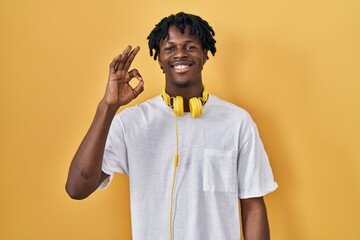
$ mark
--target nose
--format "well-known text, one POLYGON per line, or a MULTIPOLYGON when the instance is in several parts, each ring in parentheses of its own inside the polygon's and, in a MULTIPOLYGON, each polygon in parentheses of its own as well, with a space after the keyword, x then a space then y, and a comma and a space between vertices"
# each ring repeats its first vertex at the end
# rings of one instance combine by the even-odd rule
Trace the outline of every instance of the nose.
POLYGON ((185 49, 183 49, 179 47, 175 49, 173 57, 174 59, 178 59, 187 58, 188 56, 187 51, 186 53, 185 49))

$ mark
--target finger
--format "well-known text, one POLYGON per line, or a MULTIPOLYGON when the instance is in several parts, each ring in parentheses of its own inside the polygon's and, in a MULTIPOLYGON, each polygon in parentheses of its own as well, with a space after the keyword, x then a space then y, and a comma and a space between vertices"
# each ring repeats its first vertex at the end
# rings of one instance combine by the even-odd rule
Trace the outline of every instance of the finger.
POLYGON ((116 69, 116 67, 120 58, 122 55, 123 54, 120 54, 116 56, 110 64, 109 67, 110 73, 115 73, 116 69))
POLYGON ((143 92, 144 88, 144 81, 140 81, 132 91, 133 91, 134 97, 135 98, 143 92))
POLYGON ((124 68, 125 63, 127 59, 128 55, 131 50, 132 47, 129 44, 124 50, 118 62, 118 64, 116 68, 116 70, 123 70, 124 68))
POLYGON ((129 80, 133 79, 131 78, 135 78, 140 81, 141 81, 143 80, 141 75, 140 74, 137 69, 133 69, 130 71, 129 72, 130 79, 129 80))
POLYGON ((134 59, 138 52, 139 52, 140 48, 138 45, 137 47, 136 47, 132 50, 127 58, 124 66, 124 70, 126 70, 127 71, 130 67, 134 59))

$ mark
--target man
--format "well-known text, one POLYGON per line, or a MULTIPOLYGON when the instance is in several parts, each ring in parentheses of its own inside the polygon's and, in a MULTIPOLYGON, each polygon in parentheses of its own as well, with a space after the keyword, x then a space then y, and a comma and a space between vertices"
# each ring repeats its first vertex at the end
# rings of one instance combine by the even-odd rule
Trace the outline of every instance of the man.
POLYGON ((150 55, 157 59, 165 75, 165 89, 162 94, 134 107, 128 108, 116 115, 117 110, 130 102, 143 91, 144 83, 140 73, 135 69, 129 70, 132 62, 139 51, 139 46, 133 49, 129 46, 111 62, 108 82, 105 95, 99 104, 92 124, 71 163, 66 189, 69 195, 76 200, 85 198, 98 188, 104 188, 111 180, 115 172, 127 174, 130 180, 132 228, 133 239, 138 240, 154 239, 200 240, 240 240, 240 225, 238 199, 240 199, 243 230, 245 239, 269 239, 269 229, 265 204, 262 196, 277 189, 277 185, 273 178, 271 168, 254 122, 246 111, 207 93, 202 80, 202 69, 208 58, 208 50, 214 55, 216 51, 213 29, 202 18, 189 14, 179 13, 162 19, 149 35, 150 55), (133 89, 128 83, 133 77, 140 81, 133 89))

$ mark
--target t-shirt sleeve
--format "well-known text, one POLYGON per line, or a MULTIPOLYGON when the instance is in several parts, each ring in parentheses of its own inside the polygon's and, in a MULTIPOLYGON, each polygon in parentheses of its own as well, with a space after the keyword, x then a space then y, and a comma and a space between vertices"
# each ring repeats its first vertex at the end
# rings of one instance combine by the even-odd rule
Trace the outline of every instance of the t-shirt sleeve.
POLYGON ((125 129, 121 117, 118 115, 113 119, 106 142, 103 158, 102 171, 110 176, 110 177, 105 180, 99 187, 99 189, 104 189, 108 186, 116 172, 128 175, 129 170, 128 168, 128 164, 127 151, 125 139, 125 129))
POLYGON ((242 140, 238 157, 238 170, 237 168, 238 175, 238 198, 243 199, 263 196, 275 190, 278 186, 274 179, 271 167, 257 128, 254 122, 250 119, 244 132, 242 140))

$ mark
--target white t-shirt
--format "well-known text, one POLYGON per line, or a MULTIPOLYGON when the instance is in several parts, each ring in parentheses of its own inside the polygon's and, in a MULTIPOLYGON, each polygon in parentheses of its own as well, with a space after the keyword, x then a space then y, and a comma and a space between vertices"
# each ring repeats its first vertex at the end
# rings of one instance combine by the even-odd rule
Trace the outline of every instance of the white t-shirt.
MULTIPOLYGON (((175 183, 173 213, 173 240, 240 240, 240 227, 238 203, 238 198, 249 198, 262 196, 273 191, 277 188, 268 159, 255 124, 248 113, 244 110, 232 104, 210 95, 202 114, 199 118, 192 118, 190 113, 186 113, 182 116, 177 118, 179 135, 179 162, 175 183)), ((102 170, 111 176, 99 188, 105 188, 112 178, 115 172, 129 175, 132 227, 132 236, 134 240, 169 240, 170 199, 173 171, 173 161, 176 147, 174 115, 172 109, 164 103, 161 97, 157 96, 141 104, 125 109, 114 118, 108 137, 105 150, 102 170)))

